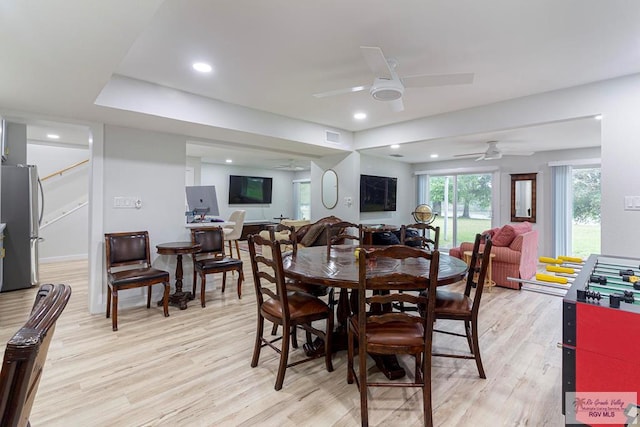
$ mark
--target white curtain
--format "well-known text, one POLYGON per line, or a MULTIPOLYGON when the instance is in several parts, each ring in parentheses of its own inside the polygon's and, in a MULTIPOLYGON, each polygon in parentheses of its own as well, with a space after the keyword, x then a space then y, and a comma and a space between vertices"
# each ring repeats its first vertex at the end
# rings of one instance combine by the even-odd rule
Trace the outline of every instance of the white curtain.
POLYGON ((553 222, 552 227, 554 239, 553 252, 553 258, 562 255, 571 255, 572 251, 572 237, 571 232, 572 228, 573 208, 572 203, 573 199, 572 188, 572 167, 567 165, 561 166, 551 166, 552 177, 553 197, 553 204, 552 208, 553 214, 553 222))

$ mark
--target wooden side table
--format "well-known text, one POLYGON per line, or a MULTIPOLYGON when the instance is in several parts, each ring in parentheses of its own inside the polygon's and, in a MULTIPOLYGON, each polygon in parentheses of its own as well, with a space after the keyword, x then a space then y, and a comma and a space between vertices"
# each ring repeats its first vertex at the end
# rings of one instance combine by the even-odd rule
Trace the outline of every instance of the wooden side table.
MULTIPOLYGON (((191 292, 182 292, 183 282, 183 271, 182 254, 192 254, 200 251, 201 245, 197 243, 187 242, 170 242, 156 245, 158 255, 177 255, 175 276, 176 284, 176 288, 174 293, 169 296, 169 303, 172 305, 177 306, 182 310, 186 309, 188 300, 195 299, 191 292)), ((160 305, 161 301, 157 303, 160 305)))
MULTIPOLYGON (((487 269, 487 273, 485 279, 485 286, 490 293, 492 288, 497 284, 492 279, 492 260, 497 256, 493 253, 490 254, 489 263, 487 269)), ((463 258, 467 265, 470 265, 472 255, 472 251, 465 251, 463 254, 463 258)), ((483 256, 481 251, 478 256, 480 258, 483 256)))

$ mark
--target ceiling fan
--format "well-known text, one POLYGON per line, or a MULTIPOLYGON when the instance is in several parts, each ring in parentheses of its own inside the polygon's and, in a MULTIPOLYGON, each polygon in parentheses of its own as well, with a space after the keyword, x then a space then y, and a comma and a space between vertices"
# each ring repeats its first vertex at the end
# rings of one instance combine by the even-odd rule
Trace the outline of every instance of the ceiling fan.
POLYGON ((320 98, 368 90, 373 98, 380 101, 388 102, 392 111, 399 112, 404 110, 402 98, 405 88, 410 87, 425 87, 467 84, 473 83, 474 73, 440 74, 427 74, 399 77, 396 71, 398 63, 395 59, 386 57, 380 47, 360 46, 361 52, 375 77, 372 84, 340 89, 314 94, 314 97, 320 98))
POLYGON ((454 157, 463 157, 478 156, 475 161, 486 160, 494 160, 501 159, 503 155, 524 156, 529 156, 535 153, 532 151, 519 151, 503 150, 497 146, 498 141, 487 141, 488 147, 485 152, 472 153, 460 154, 452 156, 454 157))

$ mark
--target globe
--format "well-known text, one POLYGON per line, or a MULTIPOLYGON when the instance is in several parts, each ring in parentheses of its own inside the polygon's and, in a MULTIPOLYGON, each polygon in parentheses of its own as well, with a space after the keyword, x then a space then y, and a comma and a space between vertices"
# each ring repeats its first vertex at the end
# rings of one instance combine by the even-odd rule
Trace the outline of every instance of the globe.
POLYGON ((419 204, 412 213, 414 220, 418 223, 424 223, 429 224, 436 218, 430 206, 426 204, 419 204))

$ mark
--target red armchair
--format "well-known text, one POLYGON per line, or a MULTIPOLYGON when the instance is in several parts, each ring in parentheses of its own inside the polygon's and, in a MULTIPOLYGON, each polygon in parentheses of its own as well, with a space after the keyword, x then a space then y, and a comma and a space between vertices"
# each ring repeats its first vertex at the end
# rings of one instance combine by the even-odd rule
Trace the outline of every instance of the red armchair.
MULTIPOLYGON (((530 223, 524 222, 517 224, 508 224, 502 227, 482 232, 491 234, 493 246, 491 252, 496 255, 492 260, 492 278, 498 286, 515 289, 521 289, 521 283, 507 280, 507 277, 530 279, 535 275, 537 268, 538 236, 537 230, 533 230, 530 223)), ((472 251, 474 242, 463 242, 460 247, 450 249, 450 255, 462 259, 465 251, 472 251)))

